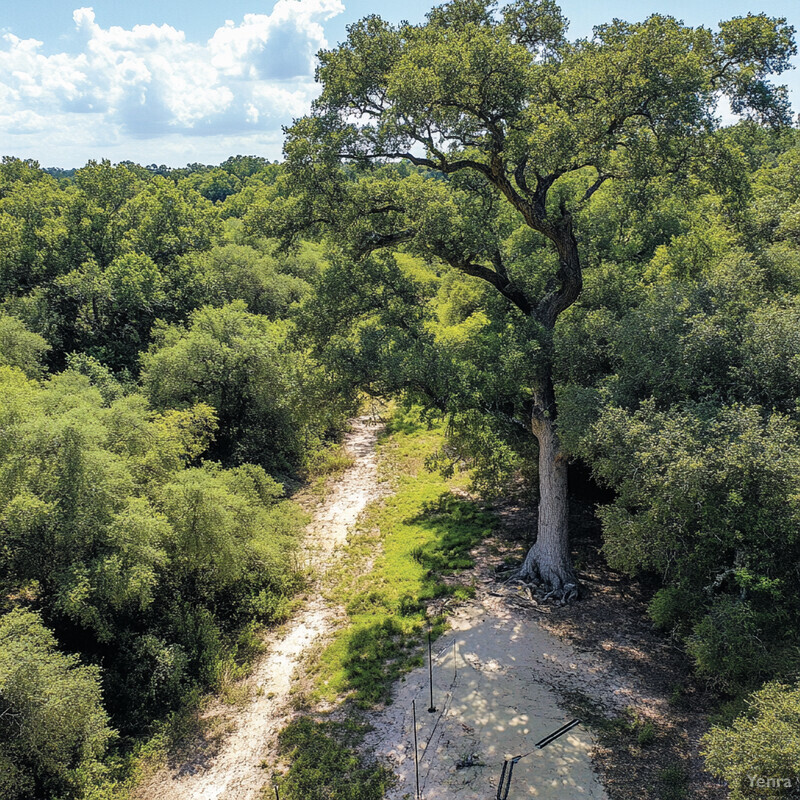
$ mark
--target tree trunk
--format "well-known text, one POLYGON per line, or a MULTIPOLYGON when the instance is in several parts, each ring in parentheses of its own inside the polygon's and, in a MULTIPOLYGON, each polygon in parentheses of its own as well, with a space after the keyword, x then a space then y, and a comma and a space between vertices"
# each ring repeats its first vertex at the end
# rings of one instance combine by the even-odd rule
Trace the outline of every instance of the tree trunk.
POLYGON ((539 489, 538 530, 536 542, 530 549, 521 568, 521 577, 545 586, 553 596, 569 601, 578 595, 578 581, 571 564, 568 531, 568 499, 567 458, 561 449, 554 421, 545 414, 535 414, 532 423, 532 430, 538 441, 539 449, 539 489))

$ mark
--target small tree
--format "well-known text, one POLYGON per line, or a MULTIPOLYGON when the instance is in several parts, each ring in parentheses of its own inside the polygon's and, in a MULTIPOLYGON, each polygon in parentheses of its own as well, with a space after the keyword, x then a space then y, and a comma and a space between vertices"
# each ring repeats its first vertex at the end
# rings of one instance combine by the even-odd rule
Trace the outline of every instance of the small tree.
MULTIPOLYGON (((644 181, 685 170, 704 149, 719 121, 715 116, 716 100, 726 95, 734 111, 780 126, 790 118, 785 89, 772 86, 766 78, 785 69, 794 50, 793 30, 782 20, 755 14, 721 23, 718 31, 689 27, 670 17, 654 15, 641 23, 614 22, 596 27, 591 38, 567 42, 566 21, 552 0, 519 0, 499 10, 484 0, 456 0, 432 10, 423 24, 394 26, 374 15, 351 25, 346 42, 320 54, 318 77, 323 89, 310 115, 293 123, 285 147, 293 196, 275 199, 266 216, 251 215, 251 224, 291 237, 313 224, 326 229, 355 260, 381 248, 403 247, 486 283, 496 295, 483 303, 486 313, 515 345, 520 356, 510 373, 518 386, 512 394, 491 396, 492 380, 484 380, 480 390, 448 396, 427 391, 430 404, 451 412, 469 408, 513 421, 538 443, 539 481, 538 536, 521 569, 523 577, 544 583, 563 598, 574 595, 577 583, 568 555, 567 458, 560 439, 553 371, 553 343, 559 316, 577 300, 582 290, 582 250, 577 214, 590 212, 592 198, 608 181, 644 181), (374 166, 402 160, 421 169, 409 177, 374 166)), ((395 269, 362 267, 344 261, 336 268, 344 276, 338 284, 329 276, 323 287, 334 288, 321 331, 327 339, 359 295, 402 305, 412 300, 395 269)), ((429 391, 437 367, 430 359, 415 370, 400 370, 387 385, 429 391)), ((465 370, 492 371, 494 363, 463 364, 465 370)), ((410 326, 402 312, 386 323, 410 326)))
POLYGON ((192 313, 188 326, 160 326, 154 330, 154 344, 142 357, 142 382, 154 405, 163 409, 191 406, 201 399, 215 409, 219 422, 219 432, 211 451, 212 456, 228 464, 259 463, 270 469, 287 471, 297 468, 329 424, 334 425, 338 409, 321 395, 325 389, 312 362, 291 344, 286 323, 247 312, 244 301, 237 300, 219 308, 204 307, 192 313))

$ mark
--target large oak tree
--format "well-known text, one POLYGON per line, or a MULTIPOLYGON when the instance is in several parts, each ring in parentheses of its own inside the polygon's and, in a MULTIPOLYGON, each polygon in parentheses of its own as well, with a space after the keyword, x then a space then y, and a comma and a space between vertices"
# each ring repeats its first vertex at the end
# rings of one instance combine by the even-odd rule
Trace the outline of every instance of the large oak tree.
MULTIPOLYGON (((393 271, 360 267, 376 250, 401 248, 441 262, 491 287, 504 307, 504 324, 530 343, 530 360, 517 371, 522 387, 513 400, 480 398, 478 410, 515 421, 538 443, 539 479, 538 535, 523 564, 521 576, 542 583, 563 598, 575 595, 578 583, 570 563, 568 537, 567 458, 560 439, 552 354, 559 316, 581 295, 584 248, 577 220, 591 212, 592 197, 608 182, 647 182, 665 174, 680 175, 711 154, 720 122, 716 108, 723 97, 734 111, 775 127, 790 122, 786 90, 771 84, 768 76, 782 72, 795 50, 792 28, 783 20, 754 14, 720 23, 717 31, 687 26, 672 17, 655 15, 640 23, 614 22, 596 27, 591 37, 571 42, 566 39, 566 21, 552 0, 519 0, 501 9, 481 0, 455 0, 432 10, 424 23, 393 25, 373 15, 349 27, 347 41, 321 54, 318 79, 323 89, 309 116, 295 121, 288 133, 286 151, 292 195, 275 201, 269 210, 270 229, 291 237, 313 224, 327 230, 350 257, 352 274, 391 284, 393 271), (379 167, 398 160, 418 167, 411 179, 379 167), (529 232, 510 246, 510 232, 521 227, 529 232)), ((366 291, 394 303, 414 303, 396 285, 370 286, 366 291)), ((447 409, 447 397, 431 401, 447 409)))

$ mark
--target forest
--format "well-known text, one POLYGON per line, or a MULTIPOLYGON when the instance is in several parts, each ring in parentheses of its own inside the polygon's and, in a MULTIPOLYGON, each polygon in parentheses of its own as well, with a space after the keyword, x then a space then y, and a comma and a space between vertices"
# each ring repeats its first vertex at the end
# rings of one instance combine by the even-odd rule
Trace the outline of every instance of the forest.
POLYGON ((179 169, 99 160, 73 170, 46 170, 33 160, 3 157, 0 177, 0 798, 116 798, 138 752, 168 720, 251 669, 263 631, 287 622, 311 577, 299 551, 307 515, 292 495, 331 467, 348 424, 369 399, 391 403, 446 433, 422 469, 468 476, 471 495, 488 504, 516 492, 539 509, 514 577, 551 603, 579 606, 587 590, 570 544, 570 501, 589 503, 599 535, 597 557, 612 571, 648 586, 650 625, 684 654, 721 709, 703 740, 706 769, 737 792, 745 774, 796 774, 800 768, 800 189, 800 135, 784 91, 772 82, 796 51, 791 26, 761 14, 732 19, 712 33, 663 16, 599 26, 594 39, 570 42, 555 4, 520 0, 496 15, 483 1, 457 0, 432 11, 423 25, 392 26, 373 15, 350 27, 347 42, 320 54, 320 98, 287 132, 283 162, 239 154, 214 167, 195 163, 179 169), (723 94, 740 121, 721 125, 715 104, 723 94))

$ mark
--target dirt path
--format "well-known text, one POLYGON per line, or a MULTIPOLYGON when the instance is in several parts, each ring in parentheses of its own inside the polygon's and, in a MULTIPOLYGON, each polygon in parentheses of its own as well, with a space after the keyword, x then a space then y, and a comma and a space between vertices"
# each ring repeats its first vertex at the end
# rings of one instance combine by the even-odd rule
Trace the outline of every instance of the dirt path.
MULTIPOLYGON (((253 690, 244 706, 233 711, 219 704, 206 715, 224 717, 222 736, 217 725, 217 735, 185 746, 188 758, 177 758, 136 791, 136 797, 145 800, 248 800, 256 797, 268 778, 261 765, 274 745, 275 735, 288 721, 291 713, 288 702, 293 675, 305 651, 330 630, 335 612, 322 600, 319 580, 301 609, 287 625, 285 635, 271 637, 267 652, 257 665, 249 681, 253 690)), ((320 578, 334 560, 365 507, 385 491, 377 478, 376 442, 380 427, 372 424, 367 416, 351 421, 352 429, 345 439, 345 447, 355 460, 337 483, 309 524, 305 546, 320 578)))

